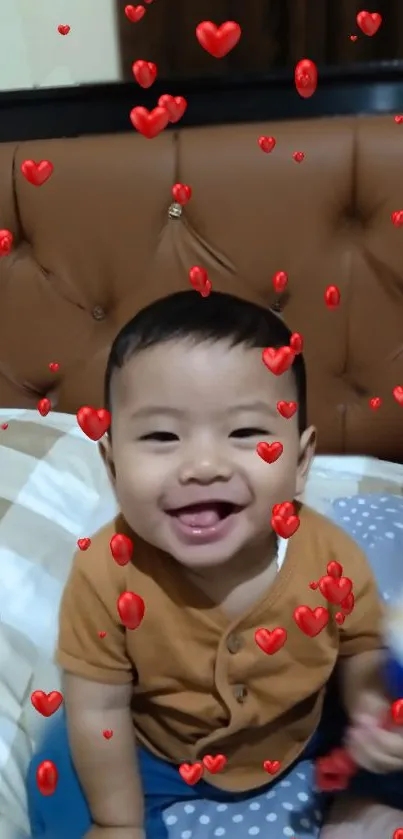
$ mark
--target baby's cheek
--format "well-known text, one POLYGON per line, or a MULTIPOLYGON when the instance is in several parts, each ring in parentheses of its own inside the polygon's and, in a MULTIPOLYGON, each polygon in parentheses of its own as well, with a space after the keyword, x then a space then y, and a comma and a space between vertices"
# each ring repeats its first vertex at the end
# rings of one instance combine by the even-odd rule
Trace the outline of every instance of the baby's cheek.
POLYGON ((285 449, 279 459, 273 463, 267 463, 259 464, 259 469, 255 474, 255 480, 256 494, 261 498, 264 503, 273 505, 287 500, 291 501, 295 498, 297 465, 294 458, 287 456, 285 449))
POLYGON ((155 456, 138 453, 129 454, 120 465, 121 467, 117 473, 116 492, 120 504, 123 510, 123 504, 130 504, 140 508, 144 505, 158 505, 162 493, 172 472, 169 468, 168 458, 155 456))

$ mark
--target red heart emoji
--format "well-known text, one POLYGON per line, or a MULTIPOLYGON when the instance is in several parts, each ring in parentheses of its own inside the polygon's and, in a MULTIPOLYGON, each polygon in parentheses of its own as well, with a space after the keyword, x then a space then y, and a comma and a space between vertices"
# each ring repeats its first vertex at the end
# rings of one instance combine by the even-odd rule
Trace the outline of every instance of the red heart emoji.
POLYGON ((58 709, 63 701, 63 695, 58 691, 53 691, 47 694, 40 690, 36 690, 31 695, 31 702, 34 708, 44 717, 51 717, 58 709))
POLYGON ((370 409, 374 410, 378 410, 382 403, 382 401, 380 397, 374 397, 369 400, 370 409))
POLYGON ((391 712, 393 720, 396 725, 403 725, 403 698, 397 700, 392 704, 391 708, 391 712))
POLYGON ((134 6, 132 5, 127 5, 124 10, 127 18, 132 22, 137 22, 141 20, 144 16, 147 10, 141 5, 134 6))
POLYGON ((105 409, 96 410, 95 408, 88 406, 83 406, 78 411, 76 416, 78 424, 86 436, 93 441, 98 441, 103 436, 110 426, 111 420, 111 415, 109 411, 105 409))
POLYGON ((270 371, 275 375, 281 375, 287 371, 291 366, 295 358, 295 352, 288 346, 284 346, 276 349, 270 347, 264 349, 262 355, 263 362, 270 371))
POLYGON ((338 748, 333 750, 329 755, 319 758, 316 762, 315 768, 316 772, 316 786, 322 791, 341 791, 347 787, 351 778, 356 772, 356 765, 346 750, 342 748, 338 748))
POLYGON ((49 399, 47 398, 43 398, 38 402, 37 407, 38 411, 43 417, 47 416, 51 409, 51 403, 49 399))
POLYGON ((193 266, 189 272, 189 278, 190 282, 194 289, 200 293, 202 297, 208 297, 212 289, 212 284, 208 277, 207 271, 203 268, 199 266, 193 266))
POLYGON ((357 37, 359 36, 356 35, 351 35, 349 36, 351 41, 353 42, 357 41, 357 37))
POLYGON ((59 33, 64 36, 68 34, 70 31, 71 27, 68 25, 58 25, 58 27, 57 28, 59 33))
POLYGON ((90 547, 91 543, 91 539, 87 537, 77 539, 77 543, 78 547, 81 551, 85 551, 90 547))
POLYGON ((258 454, 265 462, 269 463, 273 463, 279 459, 283 451, 283 445, 279 442, 274 442, 270 444, 266 442, 259 442, 257 445, 256 450, 258 454))
POLYGON ((391 216, 392 222, 396 227, 399 227, 403 225, 403 210, 398 210, 400 211, 396 211, 392 212, 391 216))
POLYGON ((403 114, 399 114, 401 115, 396 115, 394 116, 394 120, 396 124, 403 124, 403 114))
POLYGON ((227 21, 218 27, 210 21, 202 21, 196 28, 196 36, 199 43, 209 54, 216 58, 223 58, 236 46, 241 36, 241 28, 238 23, 231 21, 227 21))
POLYGON ((58 778, 58 772, 55 764, 49 760, 45 760, 41 762, 36 771, 36 781, 39 792, 44 796, 48 796, 54 794, 57 786, 58 778))
POLYGON ((258 139, 258 144, 261 150, 266 153, 271 153, 275 147, 276 141, 274 137, 268 136, 260 136, 258 139))
POLYGON ((394 398, 397 402, 399 405, 403 406, 403 386, 398 385, 400 386, 396 386, 393 390, 393 394, 394 398))
POLYGON ((335 620, 337 624, 341 625, 344 623, 345 619, 345 615, 341 612, 337 612, 335 615, 335 620))
POLYGON ((155 80, 157 75, 157 65, 153 63, 142 60, 138 60, 132 64, 132 72, 138 84, 145 89, 151 87, 155 80))
POLYGON ((335 285, 331 285, 326 288, 325 293, 325 303, 328 308, 333 309, 339 307, 341 297, 339 289, 335 285))
POLYGON ((291 502, 286 501, 279 504, 274 505, 272 509, 272 515, 277 516, 281 516, 287 519, 291 516, 295 515, 295 511, 294 504, 291 502))
POLYGON ((339 605, 348 597, 352 589, 352 581, 346 577, 335 578, 331 576, 327 575, 321 578, 319 582, 319 588, 324 597, 332 604, 339 605))
POLYGON ((131 561, 134 547, 131 539, 124 534, 118 534, 113 535, 110 541, 110 548, 113 558, 118 565, 122 567, 126 566, 131 561))
POLYGON ((295 162, 300 163, 304 161, 305 155, 303 152, 299 151, 293 153, 293 158, 295 162))
POLYGON ((394 832, 392 839, 403 839, 403 827, 399 828, 397 828, 394 832))
POLYGON ((309 588, 312 590, 317 590, 318 586, 318 583, 315 581, 311 581, 309 584, 309 588))
POLYGON ((133 592, 125 591, 119 597, 117 603, 117 609, 121 622, 126 629, 133 630, 137 629, 140 625, 143 619, 145 611, 145 605, 143 599, 138 595, 133 592))
POLYGON ((44 184, 51 176, 54 168, 52 163, 47 160, 40 160, 38 163, 30 159, 24 161, 21 165, 21 171, 26 180, 33 185, 40 186, 44 184))
POLYGON ((355 603, 355 598, 353 592, 351 592, 340 604, 340 608, 342 609, 346 616, 348 616, 353 611, 355 603))
POLYGON ((264 767, 265 771, 272 775, 276 774, 279 770, 281 766, 281 763, 277 760, 275 761, 265 760, 263 764, 263 769, 264 767))
POLYGON ((274 289, 277 293, 282 293, 285 289, 287 285, 288 281, 288 277, 287 272, 279 271, 274 274, 272 281, 274 289))
POLYGON ((158 105, 167 111, 170 123, 177 123, 181 118, 185 112, 187 107, 187 100, 181 96, 174 97, 168 94, 163 94, 158 100, 158 105))
POLYGON ((4 256, 9 254, 12 248, 13 240, 13 236, 11 232, 5 228, 0 231, 0 256, 4 256))
POLYGON ((287 518, 281 515, 274 515, 271 519, 271 525, 273 530, 282 538, 286 539, 291 537, 298 530, 300 523, 299 517, 294 515, 287 518))
POLYGON ((49 370, 52 372, 58 372, 59 370, 59 364, 55 362, 51 362, 48 366, 49 366, 49 370))
POLYGON ((1 426, 2 430, 7 430, 8 426, 8 423, 3 423, 1 426))
POLYGON ((191 187, 185 184, 177 183, 172 188, 172 195, 175 201, 182 206, 185 206, 191 198, 192 192, 191 187))
POLYGON ((343 566, 339 563, 336 561, 330 561, 327 565, 327 575, 334 578, 339 578, 342 576, 343 572, 343 566))
POLYGON ((99 638, 101 639, 105 638, 107 633, 104 631, 99 631, 98 634, 99 638))
POLYGON ((103 737, 107 740, 111 739, 113 735, 113 730, 103 730, 103 737))
POLYGON ((373 36, 378 30, 382 22, 382 17, 378 12, 371 13, 367 11, 362 11, 357 14, 356 18, 357 24, 363 33, 368 36, 373 36))
POLYGON ((291 402, 279 401, 276 406, 278 411, 283 418, 289 419, 296 413, 298 406, 296 402, 291 402))
POLYGON ((168 124, 169 120, 168 111, 164 108, 159 106, 150 111, 142 106, 133 108, 130 114, 130 119, 134 128, 140 133, 148 139, 154 138, 164 130, 168 124))
POLYGON ((291 349, 296 353, 294 354, 298 354, 302 353, 303 349, 303 338, 301 334, 299 333, 293 333, 291 336, 290 341, 290 345, 291 349))
POLYGON ((295 86, 297 91, 302 98, 310 98, 315 92, 317 87, 318 75, 315 63, 308 59, 302 59, 296 65, 294 74, 295 86))
POLYGON ((223 769, 227 763, 227 759, 223 754, 219 754, 214 756, 206 755, 203 759, 203 764, 204 766, 210 774, 215 774, 223 770, 223 769))
POLYGON ((303 633, 310 637, 315 637, 324 629, 328 622, 329 618, 329 610, 323 607, 318 607, 314 610, 307 606, 300 606, 295 609, 293 615, 295 621, 303 633))
POLYGON ((195 785, 201 778, 203 774, 203 764, 200 762, 194 764, 182 763, 179 768, 179 773, 184 781, 189 785, 195 785))
POLYGON ((284 645, 287 639, 287 631, 281 627, 277 627, 271 631, 265 628, 258 629, 255 633, 255 641, 259 648, 268 655, 272 655, 279 651, 284 645))

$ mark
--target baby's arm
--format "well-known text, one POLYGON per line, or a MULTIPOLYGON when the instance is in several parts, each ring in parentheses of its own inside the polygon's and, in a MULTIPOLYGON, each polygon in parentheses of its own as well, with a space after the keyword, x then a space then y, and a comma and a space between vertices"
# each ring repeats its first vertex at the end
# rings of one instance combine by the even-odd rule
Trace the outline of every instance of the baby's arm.
POLYGON ((385 657, 385 653, 383 649, 370 650, 344 658, 339 662, 342 696, 344 704, 350 718, 354 718, 356 710, 360 705, 362 694, 368 692, 377 694, 381 696, 385 696, 386 692, 382 677, 382 671, 385 657))
POLYGON ((143 839, 143 799, 140 778, 136 762, 134 730, 130 707, 132 685, 110 685, 102 684, 65 673, 63 689, 71 753, 79 779, 87 799, 94 825, 87 837, 126 839, 143 839), (113 730, 113 736, 108 740, 103 737, 103 730, 113 730))

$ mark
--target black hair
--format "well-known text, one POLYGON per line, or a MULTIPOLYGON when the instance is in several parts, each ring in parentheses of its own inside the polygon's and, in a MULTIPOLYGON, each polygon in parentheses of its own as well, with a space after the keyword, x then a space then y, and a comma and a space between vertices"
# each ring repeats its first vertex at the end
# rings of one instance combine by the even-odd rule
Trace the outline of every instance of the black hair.
MULTIPOLYGON (((289 346, 291 332, 282 320, 269 309, 230 294, 216 291, 204 298, 195 290, 186 290, 174 293, 157 300, 141 310, 120 330, 111 347, 106 369, 104 385, 104 405, 111 411, 111 381, 114 370, 122 368, 131 357, 145 349, 172 340, 192 340, 196 343, 225 340, 229 341, 231 347, 243 344, 249 348, 259 348, 289 346)), ((292 366, 297 391, 299 432, 303 432, 307 426, 306 395, 306 370, 302 354, 297 354, 292 366)))

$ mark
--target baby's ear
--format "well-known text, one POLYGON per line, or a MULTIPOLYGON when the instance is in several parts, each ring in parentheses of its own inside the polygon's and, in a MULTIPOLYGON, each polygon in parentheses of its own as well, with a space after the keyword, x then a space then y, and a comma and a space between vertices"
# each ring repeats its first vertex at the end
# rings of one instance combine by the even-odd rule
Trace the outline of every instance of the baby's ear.
POLYGON ((114 464, 112 448, 111 441, 109 435, 110 434, 106 434, 98 444, 98 448, 102 459, 104 463, 110 480, 113 486, 115 486, 116 474, 114 464))
POLYGON ((309 426, 302 434, 300 440, 299 460, 297 469, 296 492, 297 497, 301 495, 304 491, 311 464, 315 454, 316 446, 316 430, 313 426, 309 426))

